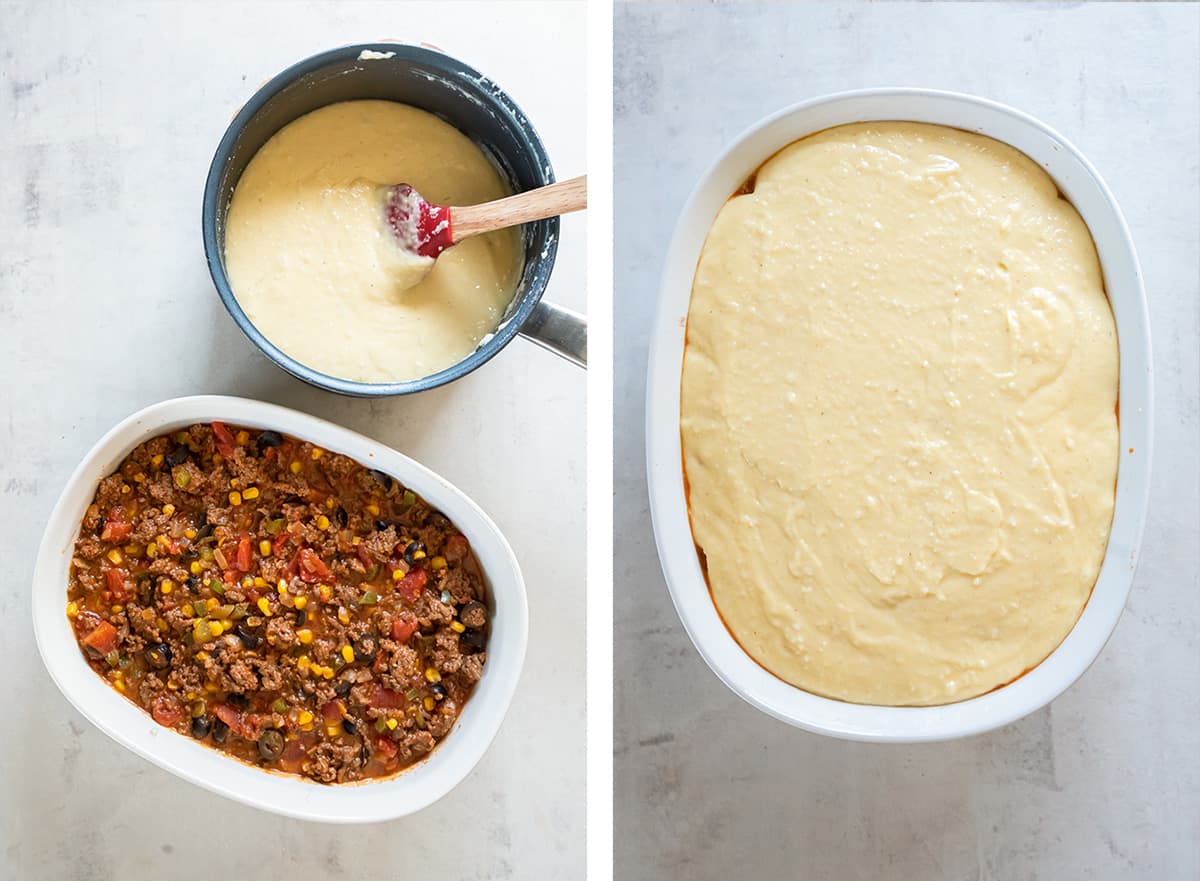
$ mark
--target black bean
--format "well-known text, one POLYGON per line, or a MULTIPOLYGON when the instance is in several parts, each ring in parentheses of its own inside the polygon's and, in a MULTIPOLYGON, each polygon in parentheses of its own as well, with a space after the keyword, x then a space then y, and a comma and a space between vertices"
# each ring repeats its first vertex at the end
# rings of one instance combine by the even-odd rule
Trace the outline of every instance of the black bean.
POLYGON ((144 653, 146 660, 152 668, 160 670, 165 669, 170 666, 172 659, 172 652, 170 646, 166 643, 161 643, 147 647, 144 653))
POLYGON ((375 521, 375 529, 380 532, 385 531, 388 527, 388 522, 384 520, 380 519, 375 521))
POLYGON ((430 685, 430 690, 434 697, 439 701, 445 698, 448 694, 446 688, 440 683, 434 683, 430 685))
POLYGON ((180 444, 166 454, 165 459, 166 464, 173 468, 186 462, 191 454, 191 452, 187 446, 180 444))
POLYGON ((199 578, 195 576, 188 576, 185 583, 186 588, 189 592, 195 594, 200 592, 201 582, 199 578))
POLYGON ((260 637, 243 623, 238 623, 234 629, 234 633, 241 641, 244 647, 248 649, 254 649, 260 644, 260 637))
POLYGON ((307 614, 306 610, 302 609, 296 611, 296 627, 303 627, 307 621, 307 614))
POLYGON ((486 633, 482 630, 475 630, 469 629, 460 635, 459 640, 460 647, 467 653, 472 654, 481 651, 485 648, 487 639, 486 633))
POLYGON ((392 487, 394 482, 391 476, 377 469, 369 469, 368 472, 371 476, 383 486, 385 490, 390 490, 392 487))
POLYGON ((278 758, 282 753, 284 749, 284 737, 279 731, 272 729, 263 732, 257 742, 258 749, 261 756, 265 759, 270 761, 278 758))
POLYGON ((348 515, 345 508, 340 505, 335 513, 335 520, 340 527, 346 527, 348 523, 348 515))
POLYGON ((193 543, 197 543, 211 535, 213 531, 213 528, 211 524, 206 523, 199 527, 195 539, 193 539, 193 543))
POLYGON ((334 688, 335 694, 339 697, 346 697, 350 692, 353 687, 353 683, 348 680, 340 680, 334 688))
POLYGON ((248 710, 250 707, 250 702, 244 695, 235 693, 230 693, 227 699, 227 702, 236 709, 243 710, 248 710))
POLYGON ((273 447, 279 447, 283 442, 283 438, 280 433, 270 430, 264 430, 259 435, 257 439, 258 448, 262 450, 273 447))
POLYGON ((213 723, 211 717, 205 715, 193 718, 191 722, 191 732, 194 737, 198 739, 202 739, 206 738, 212 729, 213 723))
POLYGON ((404 551, 404 559, 410 566, 416 564, 419 559, 424 559, 424 556, 420 557, 415 556, 419 553, 426 554, 426 547, 419 541, 412 541, 406 547, 404 551))
POLYGON ((348 718, 342 720, 343 730, 349 735, 356 735, 358 730, 357 725, 348 718))
POLYGON ((480 629, 486 626, 488 613, 485 605, 477 601, 473 600, 464 605, 459 613, 459 617, 462 623, 469 628, 476 629, 480 629))
POLYGON ((213 722, 212 729, 213 740, 219 744, 224 743, 228 735, 230 729, 225 722, 218 718, 213 722))

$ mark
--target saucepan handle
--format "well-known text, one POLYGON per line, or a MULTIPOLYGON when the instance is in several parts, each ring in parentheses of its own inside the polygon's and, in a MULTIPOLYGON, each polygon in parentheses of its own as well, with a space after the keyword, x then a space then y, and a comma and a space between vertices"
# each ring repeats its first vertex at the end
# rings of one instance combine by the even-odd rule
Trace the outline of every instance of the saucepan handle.
POLYGON ((520 334, 578 366, 587 368, 587 319, 584 315, 554 304, 540 301, 522 327, 520 334))

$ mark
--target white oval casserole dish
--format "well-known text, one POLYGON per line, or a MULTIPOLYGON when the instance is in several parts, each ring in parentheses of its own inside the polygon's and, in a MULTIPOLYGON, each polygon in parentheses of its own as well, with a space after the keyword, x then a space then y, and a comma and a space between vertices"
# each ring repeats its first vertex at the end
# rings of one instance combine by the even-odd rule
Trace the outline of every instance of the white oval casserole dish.
POLYGON ((275 405, 235 397, 199 396, 169 400, 136 412, 112 429, 91 449, 70 478, 49 518, 34 572, 32 603, 35 635, 43 661, 59 689, 86 718, 119 743, 175 775, 217 793, 263 810, 300 819, 342 823, 374 822, 407 815, 434 803, 467 776, 491 743, 510 704, 523 663, 527 640, 527 608, 524 582, 514 554, 498 528, 476 504, 447 481, 395 450, 318 418, 275 405), (444 513, 469 539, 483 571, 492 615, 487 660, 480 680, 451 732, 425 760, 392 778, 333 787, 256 768, 155 723, 151 716, 100 678, 85 662, 65 612, 70 563, 80 523, 101 479, 113 471, 136 445, 154 436, 193 424, 213 421, 283 432, 343 454, 392 475, 444 513))
POLYGON ((1093 167, 1069 142, 1039 121, 1013 108, 969 95, 923 89, 887 88, 840 93, 800 103, 766 118, 739 136, 703 175, 686 202, 667 253, 650 350, 647 384, 647 467, 652 516, 659 555, 671 595, 684 627, 709 666, 728 687, 761 711, 808 731, 854 740, 892 742, 944 740, 984 732, 1012 722, 1047 704, 1077 680, 1101 652, 1124 608, 1136 566, 1149 489, 1153 412, 1152 367, 1146 300, 1134 246, 1115 199, 1093 167), (818 696, 790 685, 759 666, 734 640, 716 611, 696 553, 686 507, 680 447, 680 379, 691 287, 702 245, 719 209, 756 169, 780 149, 808 135, 840 124, 896 119, 937 124, 979 133, 1014 146, 1042 166, 1078 211, 1094 236, 1117 329, 1120 354, 1119 384, 1120 457, 1113 522, 1101 571, 1086 607, 1069 635, 1047 659, 1021 677, 985 695, 948 705, 925 707, 890 707, 854 704, 818 696))

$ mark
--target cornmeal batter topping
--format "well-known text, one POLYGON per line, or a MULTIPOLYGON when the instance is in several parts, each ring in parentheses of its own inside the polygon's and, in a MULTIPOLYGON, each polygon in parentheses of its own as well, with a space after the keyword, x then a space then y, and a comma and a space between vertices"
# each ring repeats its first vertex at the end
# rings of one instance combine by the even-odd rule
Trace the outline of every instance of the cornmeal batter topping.
POLYGON ((274 344, 305 365, 335 377, 366 382, 390 382, 420 378, 450 366, 468 355, 498 326, 517 286, 522 265, 518 232, 511 228, 471 238, 442 253, 430 272, 429 261, 399 248, 385 219, 385 187, 407 182, 434 204, 471 205, 511 195, 507 185, 480 149, 461 132, 427 112, 395 102, 365 100, 336 103, 305 115, 280 130, 257 152, 240 179, 228 212, 225 259, 233 292, 249 318, 274 344))
POLYGON ((692 524, 718 610, 743 648, 769 671, 802 689, 856 703, 928 706, 962 700, 994 689, 1041 662, 1066 637, 1086 603, 1104 557, 1112 515, 1117 464, 1118 347, 1097 255, 1087 227, 1044 172, 1018 150, 982 136, 926 124, 887 122, 836 127, 792 144, 761 166, 750 193, 732 198, 719 212, 705 243, 694 280, 682 377, 681 427, 692 524))

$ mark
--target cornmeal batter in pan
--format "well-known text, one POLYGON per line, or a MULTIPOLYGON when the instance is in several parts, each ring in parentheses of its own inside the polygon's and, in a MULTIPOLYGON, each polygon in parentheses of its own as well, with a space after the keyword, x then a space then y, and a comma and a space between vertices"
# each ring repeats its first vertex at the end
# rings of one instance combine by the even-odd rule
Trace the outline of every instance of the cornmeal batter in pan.
POLYGON ((705 243, 694 280, 683 369, 681 427, 694 538, 704 554, 714 601, 731 631, 750 655, 781 679, 816 693, 859 703, 926 706, 962 700, 994 689, 1041 662, 1066 637, 1086 603, 1102 562, 1111 522, 1118 457, 1118 346, 1097 254, 1087 227, 1042 169, 1016 150, 985 137, 938 126, 888 121, 843 126, 803 139, 775 155, 758 171, 751 193, 733 197, 719 212, 705 243))
POLYGON ((429 267, 397 246, 384 219, 384 187, 405 182, 435 204, 472 205, 512 194, 496 169, 468 137, 428 112, 390 101, 363 100, 337 103, 309 113, 281 129, 256 153, 237 185, 227 218, 225 258, 233 293, 253 323, 270 340, 301 363, 332 376, 369 383, 418 379, 450 366, 467 356, 499 323, 518 283, 522 266, 519 231, 508 229, 470 238, 443 253, 425 277, 429 267))

